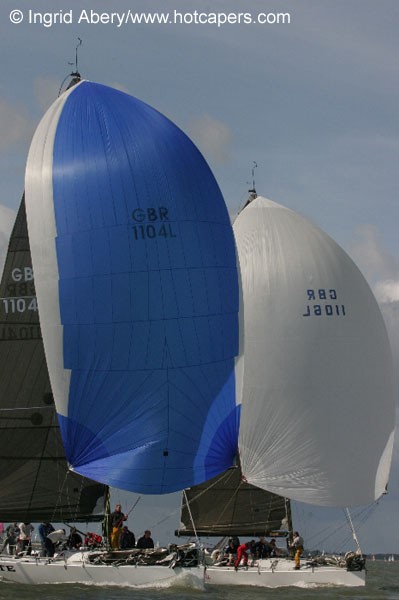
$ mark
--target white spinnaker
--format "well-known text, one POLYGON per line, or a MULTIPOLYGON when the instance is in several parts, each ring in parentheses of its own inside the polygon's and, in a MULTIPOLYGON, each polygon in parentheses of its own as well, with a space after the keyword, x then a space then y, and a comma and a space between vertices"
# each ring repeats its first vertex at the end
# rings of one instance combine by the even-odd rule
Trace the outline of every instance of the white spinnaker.
POLYGON ((239 444, 242 469, 247 481, 257 486, 296 500, 324 506, 353 506, 370 503, 382 494, 388 480, 393 445, 394 411, 391 352, 383 319, 376 301, 366 281, 354 263, 330 237, 298 214, 259 196, 241 212, 234 225, 241 274, 244 309, 244 353, 245 359, 239 444))
POLYGON ((33 269, 35 278, 35 285, 40 317, 40 322, 47 364, 57 412, 67 416, 70 380, 70 371, 63 368, 63 329, 60 316, 58 284, 58 267, 55 242, 56 236, 56 229, 53 200, 53 183, 52 176, 54 140, 59 119, 68 96, 76 90, 78 83, 59 97, 46 112, 35 131, 28 156, 25 180, 25 196, 28 230, 33 269))

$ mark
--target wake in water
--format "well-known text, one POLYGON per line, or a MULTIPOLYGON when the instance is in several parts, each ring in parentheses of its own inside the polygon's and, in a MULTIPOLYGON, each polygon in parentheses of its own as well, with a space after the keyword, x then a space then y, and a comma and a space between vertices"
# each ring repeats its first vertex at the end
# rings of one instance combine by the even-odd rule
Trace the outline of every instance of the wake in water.
POLYGON ((154 584, 148 585, 143 585, 135 586, 136 588, 157 589, 178 589, 187 588, 191 590, 202 591, 206 590, 204 583, 205 582, 191 573, 187 572, 188 573, 182 573, 176 577, 169 580, 158 582, 154 582, 154 584))
MULTIPOLYGON (((65 584, 65 582, 49 582, 40 584, 47 587, 55 585, 73 587, 81 586, 91 588, 112 588, 136 590, 140 589, 145 590, 159 589, 165 590, 172 589, 185 589, 188 591, 198 591, 202 592, 206 591, 204 583, 202 579, 188 572, 186 573, 182 573, 170 579, 146 584, 137 584, 106 582, 98 582, 92 581, 76 583, 65 584)), ((4 581, 0 578, 1 583, 11 583, 11 585, 20 585, 13 582, 4 581)), ((1 595, 0 596, 0 600, 2 600, 1 595)))

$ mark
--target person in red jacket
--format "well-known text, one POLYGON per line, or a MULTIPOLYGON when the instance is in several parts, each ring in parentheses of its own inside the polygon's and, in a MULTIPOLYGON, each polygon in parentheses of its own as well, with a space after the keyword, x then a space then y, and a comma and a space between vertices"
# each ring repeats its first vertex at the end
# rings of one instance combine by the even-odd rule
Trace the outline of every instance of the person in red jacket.
POLYGON ((237 552, 237 557, 234 566, 235 566, 235 570, 238 570, 238 566, 239 566, 242 559, 243 559, 243 564, 246 568, 248 564, 248 553, 254 544, 256 540, 252 540, 250 541, 242 544, 238 547, 237 552))

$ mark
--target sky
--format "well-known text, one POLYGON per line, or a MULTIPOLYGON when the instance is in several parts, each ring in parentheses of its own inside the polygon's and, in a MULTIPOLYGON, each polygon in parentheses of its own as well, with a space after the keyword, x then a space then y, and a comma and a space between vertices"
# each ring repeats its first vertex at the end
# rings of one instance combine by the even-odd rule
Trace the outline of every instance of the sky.
MULTIPOLYGON (((25 165, 31 137, 44 111, 56 97, 64 77, 71 71, 80 37, 78 68, 84 78, 117 87, 142 99, 169 117, 193 139, 205 156, 219 184, 232 218, 245 200, 254 174, 258 193, 301 213, 331 235, 355 260, 371 286, 381 306, 392 345, 396 375, 399 371, 399 248, 397 230, 399 219, 398 188, 399 120, 397 115, 399 76, 399 3, 395 0, 177 0, 57 0, 2 0, 0 8, 0 46, 1 66, 0 99, 0 266, 4 258, 9 236, 23 190, 25 165), (163 13, 186 21, 166 24, 125 23, 95 22, 100 14, 111 21, 111 13, 125 14, 145 13, 152 15, 163 13), (220 21, 230 19, 230 23, 196 23, 200 12, 212 20, 211 13, 217 13, 220 21), (251 18, 270 22, 245 24, 243 13, 251 13, 251 18)), ((361 509, 359 537, 364 552, 399 552, 399 522, 396 515, 399 498, 399 449, 396 443, 388 496, 383 497, 377 506, 361 509)), ((179 521, 177 494, 164 498, 141 498, 128 522, 137 534, 151 526, 156 539, 167 542, 179 521)), ((324 533, 327 523, 334 532, 339 526, 336 513, 304 505, 295 505, 294 515, 307 543, 334 547, 346 533, 324 533)), ((114 500, 121 500, 128 511, 138 496, 115 491, 114 500)), ((365 445, 373 430, 365 433, 365 445)))

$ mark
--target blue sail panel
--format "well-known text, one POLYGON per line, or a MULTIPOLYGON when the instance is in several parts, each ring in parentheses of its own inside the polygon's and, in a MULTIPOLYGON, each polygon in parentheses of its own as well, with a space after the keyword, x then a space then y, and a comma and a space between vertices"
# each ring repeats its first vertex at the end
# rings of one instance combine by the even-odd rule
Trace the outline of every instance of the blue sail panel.
MULTIPOLYGON (((238 280, 235 246, 229 217, 221 192, 205 160, 187 136, 159 112, 131 96, 98 84, 82 82, 69 93, 48 127, 54 138, 50 165, 42 164, 43 172, 50 167, 55 236, 39 243, 56 245, 53 279, 58 279, 56 290, 59 301, 60 326, 44 327, 44 339, 62 329, 62 368, 52 367, 55 397, 68 462, 77 472, 116 487, 142 493, 168 493, 196 484, 216 475, 232 465, 237 448, 239 418, 236 405, 235 359, 238 354, 238 280), (64 373, 70 374, 67 386, 64 373)), ((40 210, 31 200, 31 211, 40 210)), ((40 308, 40 283, 37 294, 40 308)), ((47 348, 57 348, 52 341, 47 348)))

